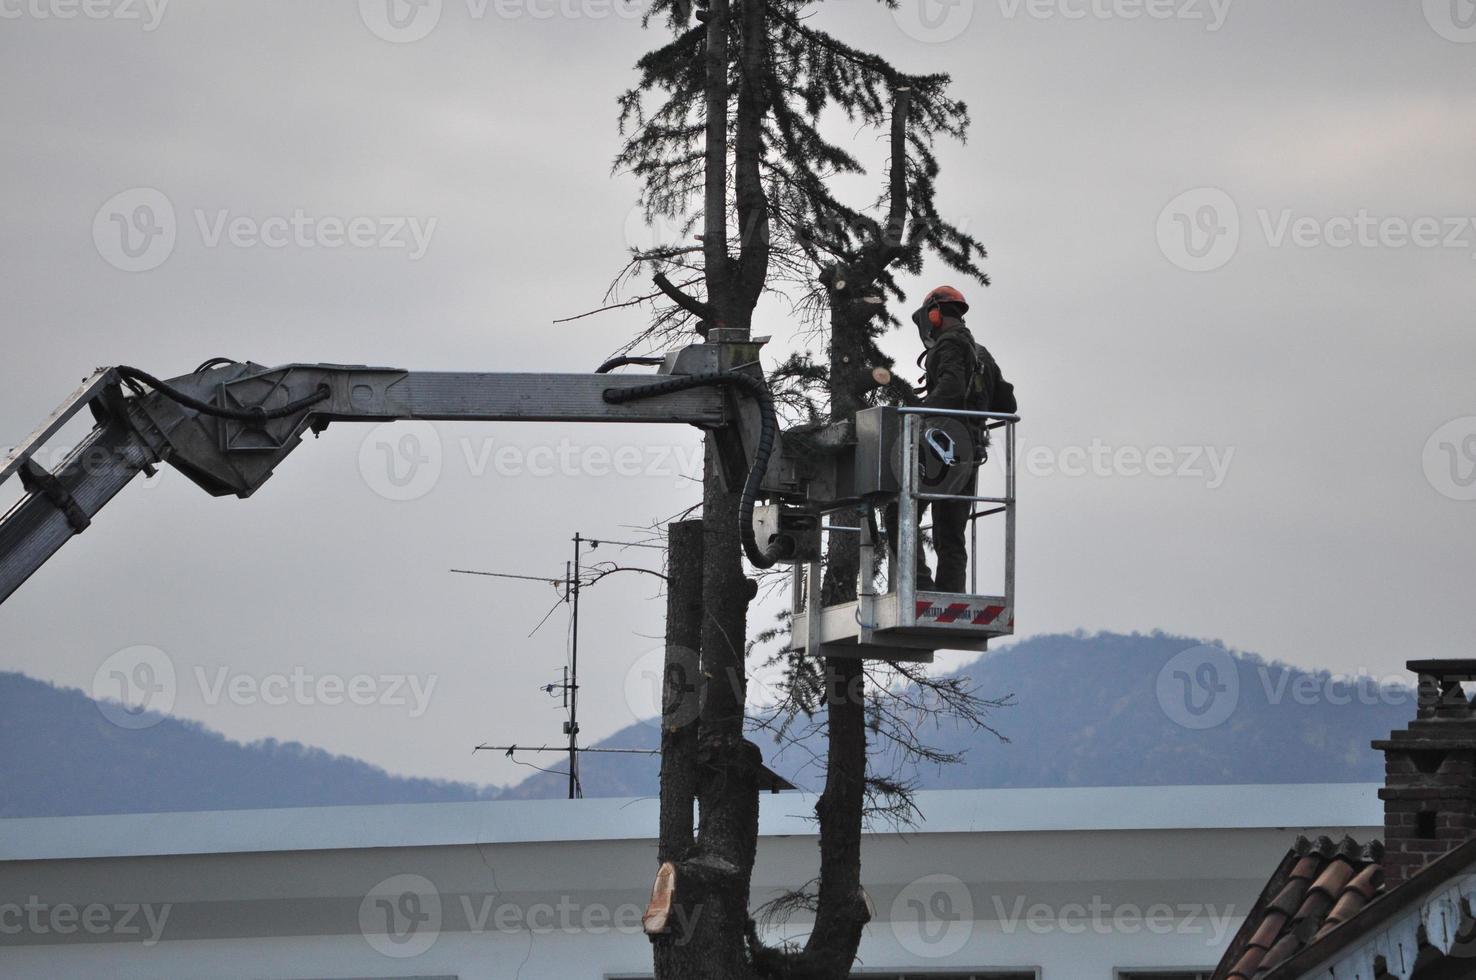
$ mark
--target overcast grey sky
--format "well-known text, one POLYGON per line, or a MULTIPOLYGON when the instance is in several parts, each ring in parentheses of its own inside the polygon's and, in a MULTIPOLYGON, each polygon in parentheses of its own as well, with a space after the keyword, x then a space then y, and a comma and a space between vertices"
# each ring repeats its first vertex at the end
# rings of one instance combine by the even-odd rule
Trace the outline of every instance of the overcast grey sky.
MULTIPOLYGON (((826 26, 910 70, 948 70, 975 118, 971 142, 943 148, 942 204, 990 247, 993 284, 970 319, 1017 387, 1025 416, 1017 625, 1022 634, 1081 629, 1181 631, 1307 666, 1388 674, 1412 656, 1467 656, 1476 627, 1476 331, 1476 12, 1468 0, 932 0, 894 16, 868 0, 831 0, 826 26)), ((325 361, 458 370, 588 371, 640 322, 632 311, 555 327, 551 320, 595 306, 633 238, 634 182, 608 172, 617 144, 614 99, 641 53, 661 39, 607 0, 256 1, 0 0, 3 99, 0 444, 17 442, 97 364, 127 363, 170 376, 217 354, 266 363, 325 361), (144 204, 173 214, 173 240, 119 227, 144 204), (354 218, 368 219, 361 245, 341 243, 354 218)), ((5 668, 91 691, 107 659, 139 645, 163 650, 176 677, 173 711, 241 739, 296 739, 409 773, 503 783, 526 771, 470 749, 478 741, 556 742, 562 714, 536 687, 557 677, 566 649, 562 614, 528 637, 555 597, 551 586, 449 575, 452 566, 561 576, 572 533, 617 537, 677 511, 696 496, 680 462, 698 447, 696 432, 660 428, 450 425, 385 432, 339 425, 294 455, 252 501, 209 499, 173 471, 127 491, 0 610, 5 668), (269 678, 410 674, 429 697, 375 688, 384 705, 269 704, 269 678), (385 479, 385 453, 416 446, 440 460, 429 483, 398 487, 385 479), (592 447, 631 452, 622 477, 592 447)), ((585 737, 602 738, 650 706, 638 664, 659 645, 663 608, 648 577, 625 575, 591 590, 585 608, 585 737)), ((761 324, 782 353, 795 325, 777 303, 761 324)), ((910 363, 914 338, 895 336, 889 348, 910 363)), ((935 264, 916 288, 948 278, 935 264)))

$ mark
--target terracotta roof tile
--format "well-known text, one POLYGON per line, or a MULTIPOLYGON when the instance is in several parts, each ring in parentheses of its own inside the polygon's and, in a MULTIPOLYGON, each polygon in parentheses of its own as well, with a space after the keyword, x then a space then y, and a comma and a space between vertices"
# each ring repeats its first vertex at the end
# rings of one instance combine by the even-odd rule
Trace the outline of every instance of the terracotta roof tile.
POLYGON ((1263 976, 1276 966, 1288 959, 1306 944, 1292 931, 1284 934, 1271 949, 1262 960, 1255 976, 1259 977, 1263 976))
POLYGON ((1257 970, 1266 950, 1253 947, 1246 950, 1241 959, 1227 976, 1227 980, 1251 980, 1257 970))
POLYGON ((1283 860, 1213 974, 1211 980, 1258 980, 1324 934, 1352 917, 1385 888, 1379 862, 1384 848, 1376 841, 1365 847, 1348 838, 1336 843, 1325 837, 1313 842, 1301 837, 1283 860))
POLYGON ((1341 854, 1330 862, 1312 886, 1312 891, 1321 893, 1335 900, 1360 869, 1356 868, 1349 858, 1341 854))
POLYGON ((1310 880, 1303 878, 1295 878, 1290 881, 1284 887, 1270 903, 1270 909, 1278 912, 1288 919, 1292 919, 1300 908, 1304 898, 1311 884, 1310 880))
POLYGON ((1384 873, 1379 865, 1368 865, 1347 886, 1320 928, 1313 937, 1314 941, 1320 938, 1337 926, 1349 920, 1360 911, 1382 890, 1384 883, 1384 873))
POLYGON ((1263 950, 1269 950, 1284 929, 1288 916, 1276 910, 1268 910, 1259 927, 1250 940, 1250 946, 1259 948, 1263 950))
POLYGON ((1319 854, 1310 854, 1297 862, 1291 873, 1291 878, 1301 878, 1310 881, 1316 878, 1324 863, 1319 854))

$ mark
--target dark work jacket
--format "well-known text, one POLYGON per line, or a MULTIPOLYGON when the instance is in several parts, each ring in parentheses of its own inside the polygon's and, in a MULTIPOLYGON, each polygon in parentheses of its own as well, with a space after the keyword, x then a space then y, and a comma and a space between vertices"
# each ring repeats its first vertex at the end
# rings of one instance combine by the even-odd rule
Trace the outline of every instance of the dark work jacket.
POLYGON ((954 410, 966 409, 971 381, 975 370, 976 356, 975 343, 971 334, 966 327, 960 325, 941 333, 926 353, 925 366, 927 390, 922 404, 926 407, 954 410))
POLYGON ((1013 412, 1017 410, 1012 387, 1005 383, 999 367, 987 350, 979 347, 968 328, 961 324, 941 333, 925 356, 926 394, 922 402, 923 406, 949 410, 987 407, 993 411, 1013 412), (970 387, 977 371, 984 374, 985 406, 969 405, 970 387))

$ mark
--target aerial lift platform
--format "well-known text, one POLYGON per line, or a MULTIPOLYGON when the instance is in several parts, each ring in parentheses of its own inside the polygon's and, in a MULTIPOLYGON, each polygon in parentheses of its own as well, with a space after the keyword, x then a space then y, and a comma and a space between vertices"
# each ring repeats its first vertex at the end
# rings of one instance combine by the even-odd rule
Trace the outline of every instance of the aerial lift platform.
POLYGON ((852 482, 846 501, 829 501, 820 508, 822 519, 842 510, 866 514, 859 527, 826 525, 830 534, 858 534, 860 558, 855 600, 828 606, 822 604, 823 567, 815 548, 809 561, 795 563, 791 589, 791 648, 817 655, 931 663, 935 649, 984 651, 990 639, 1013 633, 1016 519, 1016 414, 880 406, 862 411, 856 417, 854 449, 838 458, 841 482, 848 468, 852 482), (922 540, 918 517, 926 503, 961 500, 970 503, 969 594, 960 594, 918 589, 916 572, 922 540), (997 517, 1003 520, 1003 580, 997 594, 980 594, 979 521, 997 517), (1003 444, 1003 492, 992 496, 977 494, 972 429, 987 431, 995 445, 1003 444), (877 591, 876 562, 882 527, 889 522, 895 530, 886 590, 877 591), (877 520, 878 513, 894 506, 896 521, 877 520))
POLYGON ((793 565, 793 644, 811 655, 930 661, 935 649, 980 649, 1014 629, 1015 433, 1018 416, 899 407, 868 408, 852 422, 780 435, 774 407, 757 362, 761 342, 712 333, 708 340, 670 352, 655 375, 607 373, 630 359, 618 359, 589 374, 426 372, 353 365, 297 364, 273 367, 218 358, 167 382, 131 367, 100 368, 0 464, 0 484, 18 476, 25 494, 0 520, 0 603, 11 595, 139 473, 152 477, 160 464, 170 465, 212 495, 247 498, 257 491, 308 432, 319 433, 331 423, 411 420, 682 423, 713 433, 719 476, 729 488, 743 488, 739 530, 747 557, 754 566, 793 565), (923 503, 966 499, 974 506, 971 589, 978 590, 978 519, 1004 516, 1004 584, 998 595, 957 595, 917 590, 914 570, 920 542, 917 515, 923 503), (824 533, 860 534, 862 566, 856 601, 829 607, 820 606, 821 548, 824 533), (975 494, 972 426, 1003 433, 1006 489, 998 497, 975 494), (875 515, 893 503, 898 510, 896 551, 889 588, 878 594, 871 571, 880 535, 875 515), (38 452, 85 409, 96 426, 53 471, 38 465, 38 452), (869 516, 860 528, 826 527, 827 516, 860 508, 869 516))

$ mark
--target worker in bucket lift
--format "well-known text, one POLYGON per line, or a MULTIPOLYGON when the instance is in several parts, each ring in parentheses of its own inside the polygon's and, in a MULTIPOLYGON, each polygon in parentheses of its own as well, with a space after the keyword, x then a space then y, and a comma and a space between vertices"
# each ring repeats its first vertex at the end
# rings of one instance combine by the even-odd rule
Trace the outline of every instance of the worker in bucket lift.
MULTIPOLYGON (((978 344, 963 320, 970 307, 961 292, 947 285, 933 289, 912 317, 926 350, 919 358, 925 369, 923 406, 948 410, 967 410, 1012 413, 1018 411, 1012 385, 1004 379, 995 360, 984 346, 978 344)), ((973 503, 964 499, 934 502, 932 536, 938 567, 936 579, 931 575, 921 548, 917 552, 916 589, 960 594, 966 591, 967 552, 965 538, 973 503)), ((978 461, 984 460, 988 437, 983 425, 970 420, 978 461)), ((887 514, 888 546, 896 561, 896 504, 892 505, 887 514)), ((976 472, 958 493, 973 494, 976 472)), ((919 502, 918 516, 920 523, 928 502, 919 502)))

